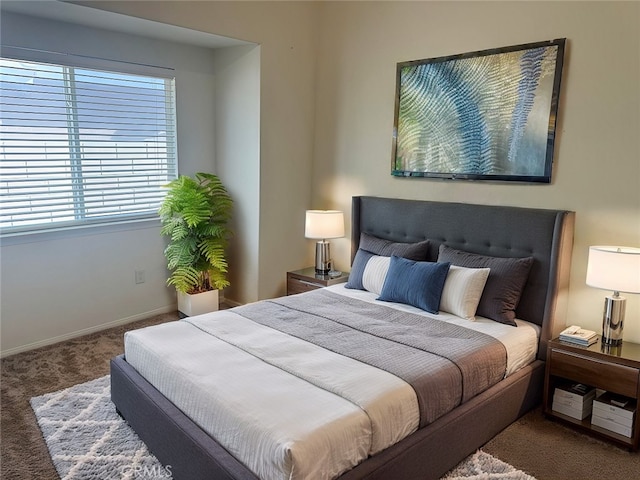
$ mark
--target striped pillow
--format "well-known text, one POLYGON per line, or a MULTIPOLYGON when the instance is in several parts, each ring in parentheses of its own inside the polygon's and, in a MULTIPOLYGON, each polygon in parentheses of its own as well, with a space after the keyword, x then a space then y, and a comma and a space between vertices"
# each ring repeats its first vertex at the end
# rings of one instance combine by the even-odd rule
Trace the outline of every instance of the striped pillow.
POLYGON ((440 305, 440 310, 447 312, 474 322, 477 308, 479 303, 488 277, 490 272, 490 268, 469 268, 451 265, 447 277, 442 294, 440 305))
POLYGON ((391 257, 381 256, 377 256, 373 255, 368 261, 365 267, 362 278, 362 283, 365 290, 375 293, 380 295, 389 267, 391 257))

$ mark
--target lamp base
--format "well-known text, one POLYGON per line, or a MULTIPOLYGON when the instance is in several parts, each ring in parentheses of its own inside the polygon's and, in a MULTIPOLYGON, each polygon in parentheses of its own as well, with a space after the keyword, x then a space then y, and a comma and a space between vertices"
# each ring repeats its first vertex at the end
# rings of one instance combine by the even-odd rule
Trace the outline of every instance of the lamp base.
POLYGON ((601 343, 611 345, 618 345, 622 344, 622 338, 625 314, 626 303, 626 299, 615 292, 613 296, 609 296, 605 297, 602 328, 602 336, 601 343))
POLYGON ((316 253, 315 270, 316 274, 323 275, 327 275, 331 270, 331 265, 330 246, 329 242, 325 240, 321 240, 316 243, 316 253))
POLYGON ((623 348, 622 344, 616 345, 609 344, 603 343, 601 341, 601 352, 609 355, 621 357, 622 349, 623 348))

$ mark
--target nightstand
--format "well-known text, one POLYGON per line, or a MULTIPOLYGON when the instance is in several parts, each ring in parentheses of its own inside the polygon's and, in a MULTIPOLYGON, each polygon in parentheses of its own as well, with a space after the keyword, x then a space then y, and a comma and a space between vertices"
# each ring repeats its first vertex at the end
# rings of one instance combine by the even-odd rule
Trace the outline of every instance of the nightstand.
POLYGON ((310 267, 299 270, 287 272, 287 295, 301 293, 336 284, 347 282, 349 276, 349 272, 342 272, 340 276, 335 277, 331 277, 328 275, 319 275, 315 273, 315 267, 310 267))
POLYGON ((640 415, 638 411, 640 395, 640 345, 624 341, 621 346, 609 347, 598 342, 588 347, 575 346, 555 339, 548 343, 543 402, 544 413, 549 418, 563 422, 582 431, 614 442, 631 450, 637 450, 640 444, 640 415), (553 410, 553 399, 555 388, 567 381, 582 383, 611 393, 628 397, 632 406, 630 414, 635 415, 631 423, 633 436, 629 437, 592 424, 590 415, 581 420, 568 416, 553 410))

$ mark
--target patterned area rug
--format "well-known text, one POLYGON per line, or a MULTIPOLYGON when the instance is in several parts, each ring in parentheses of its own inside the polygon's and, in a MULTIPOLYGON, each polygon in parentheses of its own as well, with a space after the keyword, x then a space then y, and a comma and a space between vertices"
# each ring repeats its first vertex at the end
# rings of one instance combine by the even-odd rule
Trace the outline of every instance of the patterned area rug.
MULTIPOLYGON (((109 375, 56 392, 32 398, 31 403, 54 464, 62 480, 111 479, 171 479, 171 468, 162 466, 128 425, 118 416, 110 399, 109 375)), ((480 480, 504 479, 513 480, 534 480, 536 479, 480 450, 462 462, 442 479, 449 480, 473 479, 480 480)))

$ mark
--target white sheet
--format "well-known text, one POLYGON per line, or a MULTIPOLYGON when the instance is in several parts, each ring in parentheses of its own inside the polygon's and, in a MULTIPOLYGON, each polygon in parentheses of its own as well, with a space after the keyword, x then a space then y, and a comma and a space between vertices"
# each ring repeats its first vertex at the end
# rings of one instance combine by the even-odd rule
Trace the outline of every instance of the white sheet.
MULTIPOLYGON (((402 380, 388 373, 253 322, 230 311, 222 311, 125 333, 125 359, 154 386, 237 458, 262 479, 331 479, 353 467, 368 456, 398 441, 416 430, 420 418, 414 390, 402 380)), ((537 346, 537 328, 520 320, 516 328, 478 317, 474 323, 448 314, 432 315, 410 306, 380 302, 385 305, 468 327, 489 334, 501 341, 507 349, 507 372, 512 372, 535 358, 537 346)), ((375 303, 377 295, 336 285, 331 291, 375 303)))

